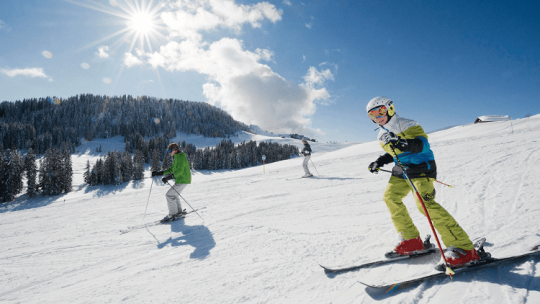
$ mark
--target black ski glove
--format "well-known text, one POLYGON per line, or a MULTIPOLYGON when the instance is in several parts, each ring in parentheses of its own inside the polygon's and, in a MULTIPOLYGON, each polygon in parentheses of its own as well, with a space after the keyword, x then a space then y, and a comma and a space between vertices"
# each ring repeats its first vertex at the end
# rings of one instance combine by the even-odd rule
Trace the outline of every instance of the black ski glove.
POLYGON ((172 175, 168 175, 162 178, 162 182, 165 183, 166 183, 171 179, 173 179, 173 175, 171 174, 172 175))
POLYGON ((398 137, 397 139, 390 140, 390 143, 396 148, 404 152, 408 150, 409 148, 409 146, 407 140, 403 139, 398 137))
POLYGON ((368 166, 368 170, 372 173, 378 174, 378 173, 380 169, 380 168, 377 163, 378 162, 373 162, 368 166))
POLYGON ((153 171, 152 173, 152 177, 157 176, 162 176, 164 173, 164 171, 153 171))
POLYGON ((408 149, 408 143, 406 139, 403 139, 399 137, 392 132, 387 133, 383 134, 381 138, 384 144, 389 144, 393 145, 393 147, 398 149, 402 151, 407 151, 408 149))

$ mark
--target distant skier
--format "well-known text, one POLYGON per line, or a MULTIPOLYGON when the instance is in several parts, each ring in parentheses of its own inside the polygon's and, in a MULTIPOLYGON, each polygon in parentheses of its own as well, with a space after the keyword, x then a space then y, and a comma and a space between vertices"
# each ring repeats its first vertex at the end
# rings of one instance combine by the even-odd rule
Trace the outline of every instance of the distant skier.
POLYGON ((175 143, 171 143, 168 147, 168 152, 173 158, 173 162, 170 168, 169 168, 164 171, 156 171, 152 172, 152 177, 166 175, 162 180, 165 184, 171 179, 175 179, 175 184, 167 191, 166 196, 169 212, 167 216, 160 221, 163 222, 167 222, 185 214, 185 210, 181 209, 181 203, 179 195, 191 181, 191 176, 190 167, 185 153, 180 152, 179 146, 175 143))
MULTIPOLYGON (((398 165, 390 145, 394 147, 395 151, 406 170, 406 172, 422 198, 435 227, 447 249, 445 256, 450 267, 456 267, 463 266, 480 259, 469 237, 450 214, 440 205, 435 200, 434 181, 436 177, 436 165, 433 153, 428 142, 428 137, 421 126, 415 121, 399 117, 396 113, 393 102, 388 97, 376 97, 369 102, 366 108, 369 118, 381 128, 378 137, 380 145, 386 153, 370 164, 368 168, 371 173, 377 173, 381 167, 394 161, 396 165, 393 169, 392 175, 386 188, 383 198, 390 212, 395 228, 399 235, 400 242, 392 251, 400 255, 406 255, 425 248, 419 233, 402 201, 412 190, 401 169, 398 165)), ((417 207, 421 213, 425 215, 424 209, 415 195, 417 207)), ((445 269, 443 258, 435 268, 439 270, 445 269)))
POLYGON ((305 175, 301 177, 305 178, 314 176, 310 173, 310 172, 308 168, 309 161, 311 156, 311 152, 312 152, 310 145, 308 144, 306 139, 302 139, 302 142, 304 146, 301 152, 304 157, 304 159, 302 164, 305 174, 305 175))

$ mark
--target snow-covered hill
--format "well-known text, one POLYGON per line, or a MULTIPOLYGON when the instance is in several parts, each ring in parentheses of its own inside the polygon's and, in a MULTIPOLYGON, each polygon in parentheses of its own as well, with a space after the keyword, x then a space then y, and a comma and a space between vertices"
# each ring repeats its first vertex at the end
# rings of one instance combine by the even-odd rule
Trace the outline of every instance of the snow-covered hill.
MULTIPOLYGON (((195 208, 207 207, 199 211, 204 220, 193 213, 184 220, 120 234, 118 230, 162 218, 167 210, 164 196, 169 186, 146 179, 142 182, 105 187, 78 186, 68 195, 27 200, 24 195, 12 203, 0 207, 0 302, 7 303, 394 303, 540 303, 540 255, 456 276, 454 282, 444 279, 400 288, 387 295, 371 294, 357 279, 404 278, 415 274, 431 272, 439 257, 435 255, 412 262, 377 267, 327 276, 317 264, 367 261, 379 257, 396 244, 396 234, 381 196, 389 177, 386 173, 370 174, 366 166, 382 153, 377 142, 341 146, 313 143, 313 162, 321 176, 311 179, 302 179, 301 159, 297 158, 267 165, 235 171, 195 172, 191 185, 181 194, 195 208)), ((436 184, 437 199, 458 221, 471 237, 486 236, 486 249, 496 256, 517 253, 540 242, 540 179, 536 170, 540 165, 540 115, 521 120, 462 126, 429 134, 439 170, 438 180, 455 186, 451 188, 436 184)), ((89 157, 97 157, 94 152, 96 143, 87 143, 74 158, 75 185, 89 157)), ((417 210, 410 194, 405 202, 422 235, 431 233, 427 221, 417 210)))

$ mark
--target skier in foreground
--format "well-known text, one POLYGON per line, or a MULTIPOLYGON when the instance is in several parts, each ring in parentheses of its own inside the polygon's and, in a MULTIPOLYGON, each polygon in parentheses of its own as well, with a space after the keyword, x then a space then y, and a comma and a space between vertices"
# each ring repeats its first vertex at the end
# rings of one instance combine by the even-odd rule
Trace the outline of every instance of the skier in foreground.
POLYGON ((191 181, 191 176, 190 167, 185 153, 180 152, 179 146, 175 143, 171 143, 168 147, 168 152, 173 158, 173 162, 170 168, 169 168, 164 171, 156 171, 152 172, 152 177, 166 175, 162 180, 163 182, 168 184, 168 180, 174 179, 176 184, 167 191, 166 196, 169 212, 167 216, 160 221, 162 222, 166 222, 174 220, 177 217, 185 215, 185 211, 181 207, 181 203, 179 195, 191 181))
MULTIPOLYGON (((396 253, 400 255, 407 255, 425 248, 419 233, 402 201, 412 190, 404 176, 401 168, 393 157, 397 156, 405 168, 406 172, 422 198, 435 227, 447 249, 445 256, 450 267, 461 267, 480 259, 469 237, 448 212, 434 200, 435 196, 434 181, 436 177, 436 166, 433 153, 428 142, 428 137, 421 126, 415 121, 399 117, 396 113, 393 102, 386 97, 376 97, 369 102, 366 108, 369 117, 381 129, 377 137, 381 146, 386 153, 370 164, 368 168, 371 173, 377 173, 381 167, 394 161, 396 165, 392 171, 392 175, 386 188, 383 198, 389 210, 400 241, 391 253, 396 253), (394 154, 391 145, 393 145, 396 154, 394 154)), ((421 213, 426 215, 419 200, 415 197, 416 204, 421 213)), ((439 270, 446 268, 442 259, 435 268, 439 270)))
POLYGON ((304 159, 302 164, 305 174, 305 175, 301 177, 305 178, 314 176, 309 172, 308 166, 312 151, 309 144, 308 144, 306 139, 305 138, 301 140, 304 146, 301 152, 304 156, 304 159))

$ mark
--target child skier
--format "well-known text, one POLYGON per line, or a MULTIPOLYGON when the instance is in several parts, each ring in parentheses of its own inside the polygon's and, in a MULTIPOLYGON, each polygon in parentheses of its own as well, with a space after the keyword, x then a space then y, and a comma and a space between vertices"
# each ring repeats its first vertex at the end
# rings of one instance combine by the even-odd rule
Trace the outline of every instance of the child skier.
POLYGON ((191 176, 190 167, 185 153, 180 152, 179 146, 175 143, 171 143, 168 147, 168 152, 173 158, 173 162, 170 168, 169 168, 164 171, 156 171, 152 172, 152 176, 158 176, 167 175, 161 180, 165 183, 174 178, 176 184, 167 191, 166 196, 169 212, 167 216, 160 221, 163 222, 167 222, 173 220, 177 217, 185 215, 185 211, 181 208, 181 203, 179 195, 191 181, 191 176))
POLYGON ((304 146, 301 152, 304 156, 304 159, 302 164, 305 174, 305 175, 301 177, 305 178, 314 176, 309 172, 308 166, 312 151, 309 144, 308 144, 306 139, 302 139, 302 142, 304 146))
MULTIPOLYGON (((434 181, 436 177, 436 165, 433 153, 428 142, 428 137, 421 126, 415 121, 399 117, 396 113, 393 102, 388 97, 376 97, 369 102, 366 108, 369 118, 381 128, 377 138, 381 146, 386 153, 370 164, 368 168, 371 173, 377 173, 381 167, 394 161, 396 163, 383 197, 389 211, 400 241, 391 253, 407 255, 425 248, 419 233, 402 201, 412 190, 401 169, 393 158, 398 157, 405 169, 407 174, 418 191, 432 220, 434 226, 439 233, 444 244, 447 248, 445 256, 450 267, 461 267, 480 259, 469 237, 450 214, 440 205, 435 200, 434 181), (389 145, 393 145, 394 149, 389 145)), ((417 206, 421 213, 425 215, 424 209, 416 196, 415 197, 417 206)), ((439 270, 445 270, 444 258, 435 268, 439 270)))

